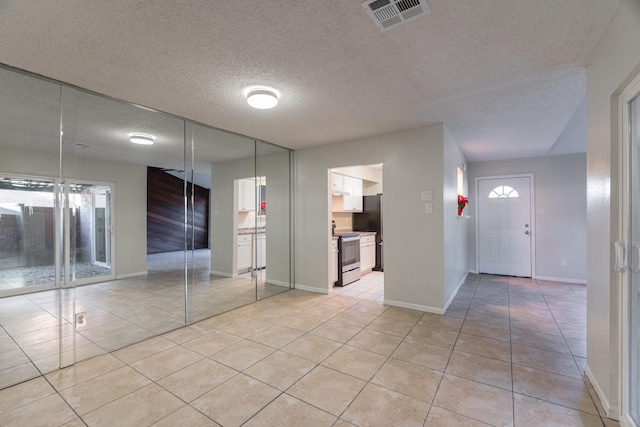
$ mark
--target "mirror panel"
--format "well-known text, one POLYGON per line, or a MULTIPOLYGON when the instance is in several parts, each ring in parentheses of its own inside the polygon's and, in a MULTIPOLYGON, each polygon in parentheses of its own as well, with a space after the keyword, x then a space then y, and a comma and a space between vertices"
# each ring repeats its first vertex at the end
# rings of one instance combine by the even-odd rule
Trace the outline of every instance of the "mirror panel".
MULTIPOLYGON (((56 235, 57 223, 56 201, 59 171, 60 119, 61 87, 57 84, 0 68, 0 191, 0 361, 0 388, 28 379, 57 368, 59 364, 60 329, 58 319, 58 280, 56 235)), ((70 328, 64 328, 65 337, 71 333, 70 328)))
POLYGON ((291 247, 290 224, 291 219, 290 178, 290 151, 264 142, 256 141, 257 211, 255 229, 256 240, 260 243, 256 247, 256 258, 260 261, 257 272, 257 296, 259 300, 282 292, 291 289, 292 283, 290 272, 291 247))
POLYGON ((290 222, 290 151, 247 138, 31 76, 5 67, 0 69, 0 212, 0 337, 0 356, 9 362, 0 367, 0 389, 96 355, 100 355, 256 301, 289 289, 292 283, 290 222), (153 145, 134 145, 129 139, 135 132, 153 137, 153 145))

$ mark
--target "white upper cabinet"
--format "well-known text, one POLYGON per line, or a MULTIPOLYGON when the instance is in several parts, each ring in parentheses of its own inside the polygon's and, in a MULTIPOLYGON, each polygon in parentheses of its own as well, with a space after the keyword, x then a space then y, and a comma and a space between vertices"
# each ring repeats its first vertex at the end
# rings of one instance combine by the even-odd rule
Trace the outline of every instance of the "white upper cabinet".
POLYGON ((345 212, 362 212, 363 202, 362 196, 363 192, 363 185, 361 179, 344 176, 344 187, 348 194, 344 196, 344 203, 343 207, 345 212))
POLYGON ((344 176, 339 174, 333 173, 332 174, 332 192, 335 194, 344 194, 345 190, 344 185, 344 176))
POLYGON ((253 179, 241 179, 238 183, 238 211, 243 211, 243 212, 256 210, 256 181, 253 179))

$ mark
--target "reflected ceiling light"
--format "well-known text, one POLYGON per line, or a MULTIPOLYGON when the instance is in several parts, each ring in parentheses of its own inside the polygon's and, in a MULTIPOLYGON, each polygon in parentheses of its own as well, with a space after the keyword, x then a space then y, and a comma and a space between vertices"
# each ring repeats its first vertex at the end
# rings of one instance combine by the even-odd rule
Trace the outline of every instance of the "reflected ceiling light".
POLYGON ((153 144, 155 139, 153 135, 139 133, 135 133, 130 135, 130 142, 137 144, 144 145, 151 145, 153 144))
POLYGON ((274 91, 266 89, 257 89, 250 91, 247 95, 247 101, 250 106, 254 108, 261 109, 269 109, 273 108, 277 105, 278 101, 278 96, 274 91))

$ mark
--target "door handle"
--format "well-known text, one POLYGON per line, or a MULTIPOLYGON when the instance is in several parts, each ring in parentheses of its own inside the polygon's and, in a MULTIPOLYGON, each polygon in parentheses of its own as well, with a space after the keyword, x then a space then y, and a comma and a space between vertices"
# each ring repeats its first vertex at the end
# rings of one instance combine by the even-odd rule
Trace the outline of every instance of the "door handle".
POLYGON ((524 232, 525 235, 529 235, 530 233, 528 230, 524 232))
POLYGON ((624 272, 627 268, 627 261, 625 258, 625 244, 621 241, 614 241, 615 260, 614 271, 619 272, 624 272))
POLYGON ((636 274, 640 272, 640 247, 638 243, 637 242, 633 242, 631 243, 632 253, 629 260, 629 266, 632 271, 636 274))

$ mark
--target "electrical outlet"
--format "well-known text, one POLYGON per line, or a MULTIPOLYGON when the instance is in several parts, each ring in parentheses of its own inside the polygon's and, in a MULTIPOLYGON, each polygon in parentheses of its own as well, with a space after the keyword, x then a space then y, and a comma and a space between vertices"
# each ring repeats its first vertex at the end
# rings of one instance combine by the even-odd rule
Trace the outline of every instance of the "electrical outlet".
POLYGON ((75 327, 78 328, 86 326, 87 322, 87 316, 86 312, 75 313, 75 327))
POLYGON ((567 264, 567 259, 562 259, 561 262, 561 266, 563 267, 567 267, 568 263, 567 264))

